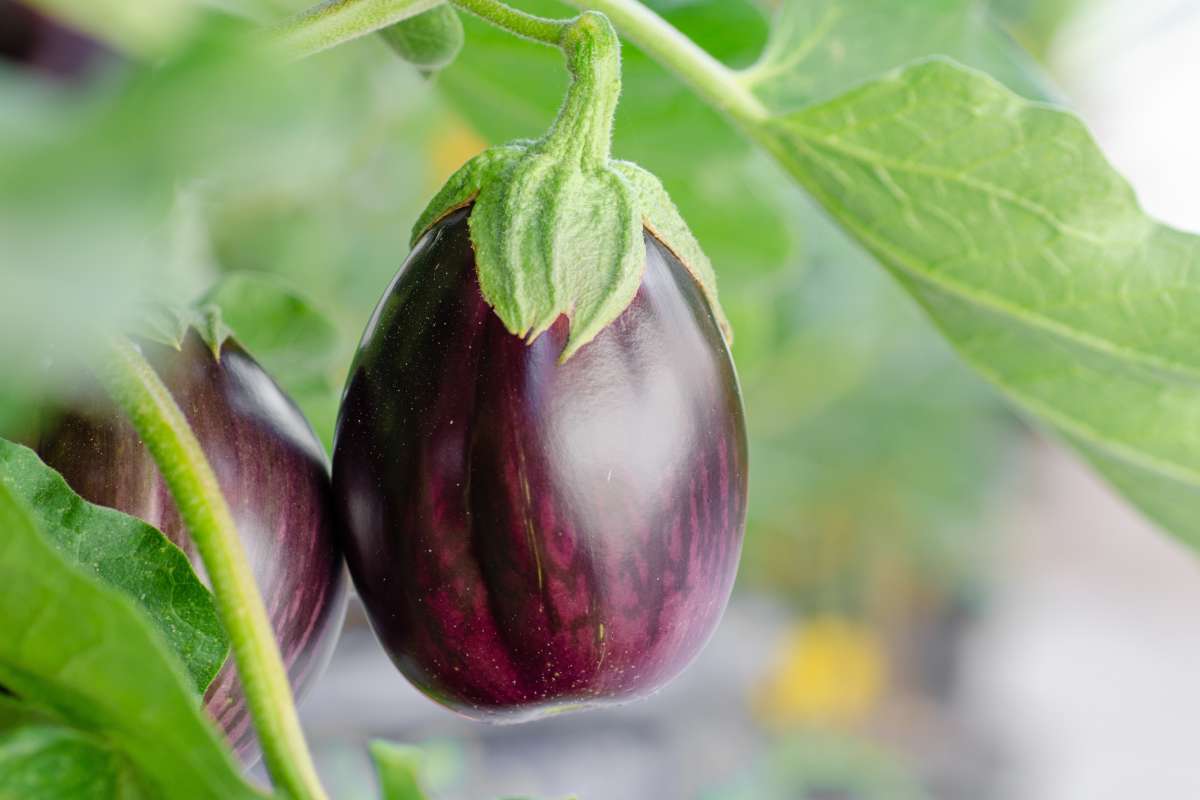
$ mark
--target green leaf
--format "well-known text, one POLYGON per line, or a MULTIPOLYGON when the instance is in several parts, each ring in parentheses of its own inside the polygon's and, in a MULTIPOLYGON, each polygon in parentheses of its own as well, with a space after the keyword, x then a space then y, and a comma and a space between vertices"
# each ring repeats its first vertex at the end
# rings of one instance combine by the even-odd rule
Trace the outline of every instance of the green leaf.
POLYGON ((301 409, 327 447, 331 444, 339 396, 332 377, 338 351, 339 337, 333 325, 308 299, 283 278, 267 273, 241 271, 228 274, 206 294, 202 302, 219 310, 223 325, 285 390, 301 409))
POLYGON ((100 740, 83 732, 56 725, 38 725, 0 731, 0 800, 34 800, 38 798, 54 798, 58 800, 150 800, 154 795, 148 792, 127 759, 100 740))
POLYGON ((158 530, 136 518, 108 508, 89 503, 74 493, 59 474, 45 464, 29 449, 0 438, 0 483, 28 504, 47 539, 66 557, 82 568, 137 601, 187 669, 198 692, 202 694, 227 659, 229 645, 211 595, 198 578, 185 554, 158 530))
POLYGON ((424 756, 419 748, 398 745, 378 740, 370 742, 370 752, 378 773, 382 797, 386 800, 427 800, 427 796, 421 788, 421 775, 423 771, 424 756))
POLYGON ((846 0, 834 4, 821 0, 790 0, 780 3, 771 27, 771 37, 759 61, 741 73, 742 82, 776 111, 788 111, 829 98, 883 72, 926 56, 945 55, 989 73, 1018 93, 1041 100, 1051 92, 1032 60, 999 27, 984 4, 976 0, 846 0))
POLYGON ((400 57, 422 70, 428 72, 440 70, 452 63, 463 47, 464 35, 463 25, 457 11, 446 2, 433 8, 381 30, 379 34, 400 57))
POLYGON ((0 486, 0 584, 0 615, 6 635, 0 637, 0 682, 20 696, 61 716, 66 721, 83 728, 129 760, 154 798, 193 800, 199 796, 236 800, 263 796, 243 780, 238 766, 204 713, 190 680, 161 637, 127 596, 106 586, 73 565, 45 539, 31 515, 5 484, 0 486))
POLYGON ((1129 186, 1105 160, 1077 117, 1018 97, 990 77, 936 58, 887 75, 833 101, 773 120, 760 132, 765 143, 826 210, 901 281, 965 358, 1020 405, 1060 431, 1147 514, 1194 547, 1200 547, 1200 352, 1200 239, 1159 224, 1142 212, 1129 186))

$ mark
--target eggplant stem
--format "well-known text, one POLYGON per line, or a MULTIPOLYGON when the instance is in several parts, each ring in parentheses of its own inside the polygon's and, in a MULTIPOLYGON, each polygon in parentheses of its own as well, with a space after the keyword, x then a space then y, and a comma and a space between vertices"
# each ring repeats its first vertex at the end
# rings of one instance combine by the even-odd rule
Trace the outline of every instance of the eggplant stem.
POLYGON ((229 508, 212 469, 181 409, 139 349, 124 336, 113 339, 107 359, 95 372, 107 392, 128 417, 158 467, 200 555, 212 585, 219 613, 229 636, 237 671, 275 788, 298 800, 325 800, 326 796, 303 736, 286 671, 267 614, 229 508))

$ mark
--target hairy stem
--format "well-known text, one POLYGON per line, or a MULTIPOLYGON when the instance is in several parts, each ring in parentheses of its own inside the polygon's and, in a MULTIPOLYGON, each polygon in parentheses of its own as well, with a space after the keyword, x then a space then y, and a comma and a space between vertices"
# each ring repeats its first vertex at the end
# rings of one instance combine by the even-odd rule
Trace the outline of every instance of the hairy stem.
POLYGON ((199 553, 212 585, 218 609, 230 639, 240 680, 270 774, 277 788, 296 800, 324 800, 325 795, 303 737, 286 672, 267 615, 229 509, 216 478, 188 422, 164 384, 131 341, 120 337, 113 342, 109 359, 97 373, 107 392, 126 414, 157 464, 199 553))
POLYGON ((565 100, 549 130, 537 146, 545 152, 554 152, 561 158, 571 153, 576 161, 598 167, 608 163, 614 118, 621 89, 620 44, 616 31, 606 17, 596 12, 584 12, 569 24, 561 43, 571 77, 565 100))
POLYGON ((665 67, 672 71, 700 97, 749 129, 768 115, 765 107, 737 78, 736 73, 718 61, 658 15, 636 0, 563 0, 582 10, 596 10, 605 14, 620 33, 665 67))
POLYGON ((498 27, 525 38, 551 45, 560 45, 565 32, 569 24, 568 20, 554 20, 532 15, 514 8, 498 0, 450 0, 454 5, 477 16, 498 27))

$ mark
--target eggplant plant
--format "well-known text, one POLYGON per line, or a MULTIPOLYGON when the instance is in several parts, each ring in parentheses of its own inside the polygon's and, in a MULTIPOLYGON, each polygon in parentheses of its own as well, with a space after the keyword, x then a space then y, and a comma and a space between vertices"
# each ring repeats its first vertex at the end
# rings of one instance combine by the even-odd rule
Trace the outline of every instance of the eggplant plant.
MULTIPOLYGON (((326 798, 294 704, 328 660, 342 620, 347 566, 374 631, 401 674, 433 699, 471 718, 508 723, 647 697, 691 663, 720 622, 735 579, 748 510, 749 462, 745 412, 713 266, 662 182, 643 167, 613 157, 624 39, 677 78, 705 108, 686 123, 718 125, 757 168, 786 175, 907 290, 968 363, 1065 438, 1153 519, 1194 545, 1200 436, 1194 420, 1200 241, 1148 218, 1074 116, 1023 96, 1045 91, 1006 39, 981 33, 977 3, 942 3, 957 25, 931 25, 933 11, 901 0, 779 3, 760 60, 743 70, 726 66, 638 0, 569 0, 582 13, 569 19, 536 16, 497 0, 351 0, 273 20, 268 4, 217 4, 238 18, 182 0, 159 7, 39 0, 21 30, 43 30, 53 17, 119 57, 72 61, 72 72, 98 62, 120 65, 83 88, 0 72, 0 102, 23 111, 0 122, 0 253, 6 272, 0 303, 0 427, 26 433, 31 411, 53 410, 34 451, 0 439, 0 777, 0 797, 326 798), (292 262, 259 264, 276 231, 256 230, 231 243, 206 228, 226 184, 251 184, 249 207, 277 206, 282 188, 342 167, 369 173, 375 163, 347 141, 341 103, 358 91, 381 103, 378 76, 310 55, 379 32, 353 63, 397 55, 428 76, 464 57, 462 10, 564 57, 569 87, 549 130, 470 154, 415 221, 408 256, 370 315, 362 304, 338 320, 363 335, 356 354, 334 367, 318 314, 248 278, 202 314, 178 309, 230 261, 286 272, 292 262), (92 405, 61 385, 64 364, 92 377, 106 400, 92 405), (139 311, 165 297, 179 323, 149 337, 139 311), (895 28, 896 48, 845 47, 867 25, 895 28), (272 786, 247 777, 255 733, 272 786), (350 154, 332 167, 309 150, 320 139, 350 154), (127 189, 127 203, 96 202, 100 185, 127 189), (53 236, 35 236, 55 216, 65 220, 53 236), (328 379, 346 374, 340 405, 328 379)), ((674 197, 715 226, 729 208, 707 208, 708 199, 733 193, 740 251, 765 252, 764 232, 737 213, 782 213, 752 187, 731 190, 718 171, 727 152, 716 146, 701 158, 664 156, 674 197)), ((413 751, 375 742, 371 748, 386 798, 423 797, 413 751)), ((360 252, 349 247, 329 293, 376 298, 383 282, 352 278, 360 252)), ((332 225, 364 224, 355 214, 393 206, 359 184, 333 196, 354 211, 332 225)), ((760 343, 787 336, 742 307, 729 314, 760 343)), ((399 262, 404 214, 386 221, 388 272, 399 262)), ((474 114, 520 118, 521 109, 483 92, 474 114)), ((13 64, 45 64, 47 52, 4 41, 13 64)), ((676 109, 655 95, 639 116, 660 120, 676 109)), ((301 235, 289 255, 331 257, 301 235)), ((378 149, 393 130, 383 125, 363 137, 378 149)), ((744 264, 725 257, 720 270, 736 277, 744 264)), ((671 135, 642 145, 670 152, 671 135)))

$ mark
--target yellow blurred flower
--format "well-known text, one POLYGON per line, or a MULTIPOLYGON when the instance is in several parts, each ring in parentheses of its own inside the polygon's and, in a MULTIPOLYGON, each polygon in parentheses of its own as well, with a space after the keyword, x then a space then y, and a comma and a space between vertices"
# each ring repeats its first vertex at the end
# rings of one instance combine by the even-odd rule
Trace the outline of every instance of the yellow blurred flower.
POLYGON ((883 690, 886 677, 886 657, 882 644, 870 627, 847 619, 829 616, 816 618, 797 624, 781 638, 776 662, 753 696, 753 708, 757 717, 771 727, 780 728, 804 724, 843 725, 859 721, 874 708, 883 690))

